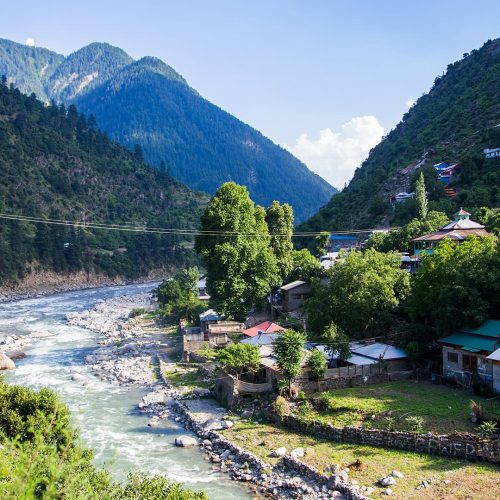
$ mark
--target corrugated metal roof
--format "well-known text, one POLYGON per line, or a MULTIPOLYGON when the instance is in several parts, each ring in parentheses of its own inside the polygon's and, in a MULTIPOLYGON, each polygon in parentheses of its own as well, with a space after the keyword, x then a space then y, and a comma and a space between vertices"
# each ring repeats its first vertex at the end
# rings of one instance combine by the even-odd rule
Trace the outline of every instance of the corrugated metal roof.
POLYGON ((273 343, 275 341, 279 334, 277 333, 269 333, 271 334, 266 334, 258 335, 242 340, 241 343, 253 345, 265 345, 273 343))
POLYGON ((366 357, 357 355, 352 355, 352 356, 345 360, 346 361, 354 365, 368 365, 375 364, 379 361, 377 360, 366 357))
POLYGON ((496 338, 484 336, 463 332, 458 332, 439 340, 440 343, 450 344, 459 348, 470 349, 476 349, 482 351, 487 351, 491 352, 495 350, 495 345, 500 340, 496 338))
POLYGON ((500 361, 500 348, 498 348, 485 359, 487 359, 496 361, 500 361))
POLYGON ((297 280, 282 286, 280 289, 283 290, 287 291, 302 285, 306 284, 306 282, 305 281, 297 280))
POLYGON ((483 229, 484 226, 472 220, 468 219, 461 219, 459 220, 455 220, 451 222, 440 228, 442 230, 451 230, 456 229, 460 230, 477 229, 483 229))
POLYGON ((472 333, 478 335, 486 336, 496 338, 500 340, 500 320, 486 320, 480 327, 476 329, 466 328, 461 329, 462 332, 472 333))
POLYGON ((244 330, 242 333, 249 337, 254 337, 260 332, 267 334, 284 331, 286 329, 270 321, 266 321, 255 326, 244 330))
POLYGON ((353 355, 359 355, 377 360, 381 357, 385 360, 387 360, 407 358, 407 354, 405 350, 386 344, 376 342, 372 344, 365 344, 365 345, 353 343, 351 345, 351 351, 353 355))
POLYGON ((200 321, 219 321, 222 317, 212 309, 209 309, 199 315, 200 321))

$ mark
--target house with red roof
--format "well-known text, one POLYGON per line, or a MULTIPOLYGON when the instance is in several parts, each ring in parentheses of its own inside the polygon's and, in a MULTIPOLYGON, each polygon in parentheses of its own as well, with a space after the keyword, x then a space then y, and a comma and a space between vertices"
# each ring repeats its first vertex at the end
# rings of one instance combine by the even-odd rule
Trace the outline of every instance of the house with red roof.
POLYGON ((247 329, 241 332, 247 337, 254 337, 260 334, 265 334, 278 333, 283 331, 286 329, 270 321, 266 321, 247 329))

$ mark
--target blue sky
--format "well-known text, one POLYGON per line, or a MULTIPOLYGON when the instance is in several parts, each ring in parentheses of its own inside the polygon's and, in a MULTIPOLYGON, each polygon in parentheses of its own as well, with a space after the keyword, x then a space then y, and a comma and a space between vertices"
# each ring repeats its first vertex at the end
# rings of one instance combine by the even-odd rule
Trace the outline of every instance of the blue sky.
POLYGON ((39 1, 26 0, 21 3, 1 2, 0 36, 23 43, 31 37, 37 45, 67 54, 93 41, 105 41, 122 48, 135 58, 147 55, 158 56, 179 71, 203 96, 259 130, 276 142, 287 147, 336 186, 343 184, 381 136, 397 123, 411 101, 429 89, 435 77, 443 72, 448 64, 485 41, 500 36, 500 2, 496 0, 418 0, 317 0, 311 1, 245 0, 191 0, 175 1, 133 0, 39 1))

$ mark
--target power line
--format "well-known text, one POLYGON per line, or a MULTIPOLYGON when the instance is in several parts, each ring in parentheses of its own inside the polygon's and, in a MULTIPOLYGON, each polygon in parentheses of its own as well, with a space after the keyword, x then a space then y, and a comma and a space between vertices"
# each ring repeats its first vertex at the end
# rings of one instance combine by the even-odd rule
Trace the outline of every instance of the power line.
MULTIPOLYGON (((198 235, 203 236, 236 236, 259 237, 288 237, 291 235, 284 233, 249 233, 234 231, 206 230, 183 228, 172 228, 148 227, 144 224, 140 225, 131 223, 127 224, 117 224, 66 220, 62 219, 53 219, 4 213, 0 213, 0 219, 32 223, 39 223, 72 227, 83 229, 112 230, 129 232, 194 236, 198 235)), ((379 230, 375 228, 368 229, 359 229, 332 231, 326 231, 294 232, 290 237, 310 237, 333 233, 342 235, 357 234, 364 234, 379 230)), ((393 230, 398 229, 396 226, 388 230, 393 230)))

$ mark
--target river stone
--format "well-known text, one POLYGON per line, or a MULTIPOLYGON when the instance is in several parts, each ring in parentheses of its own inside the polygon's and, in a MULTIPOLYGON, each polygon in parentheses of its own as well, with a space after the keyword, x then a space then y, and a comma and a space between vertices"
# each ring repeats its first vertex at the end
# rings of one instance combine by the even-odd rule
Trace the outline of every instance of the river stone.
POLYGON ((185 435, 178 437, 175 438, 175 445, 179 447, 188 447, 195 446, 197 445, 197 441, 194 437, 185 435))
POLYGON ((300 447, 298 447, 291 451, 291 456, 295 458, 300 458, 304 457, 304 448, 300 447))
POLYGON ((385 489, 382 493, 384 495, 390 496, 392 495, 392 491, 391 488, 389 488, 385 489))
POLYGON ((211 396, 211 392, 210 389, 206 388, 198 387, 193 390, 193 394, 198 397, 209 397, 211 396))
POLYGON ((12 360, 18 360, 22 359, 26 357, 26 355, 23 351, 17 350, 13 351, 10 351, 5 354, 12 360))
POLYGON ((396 484, 396 480, 391 476, 387 476, 380 479, 379 479, 378 483, 382 486, 386 487, 389 486, 394 485, 396 484))
POLYGON ((271 452, 270 456, 273 457, 280 457, 284 456, 287 452, 287 451, 286 447, 280 447, 271 452))
POLYGON ((230 420, 223 420, 221 423, 222 428, 224 429, 228 429, 234 426, 234 422, 230 420))
POLYGON ((215 419, 211 419, 209 420, 203 424, 203 427, 205 431, 215 431, 223 429, 223 427, 220 421, 215 419))
POLYGON ((8 370, 15 369, 16 367, 15 363, 9 357, 4 354, 0 353, 0 370, 8 370))
POLYGON ((405 476, 402 473, 396 470, 393 470, 391 473, 392 476, 399 479, 401 479, 405 476))

